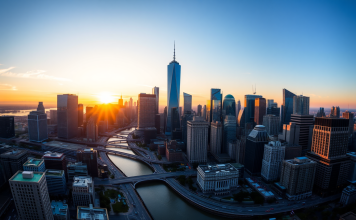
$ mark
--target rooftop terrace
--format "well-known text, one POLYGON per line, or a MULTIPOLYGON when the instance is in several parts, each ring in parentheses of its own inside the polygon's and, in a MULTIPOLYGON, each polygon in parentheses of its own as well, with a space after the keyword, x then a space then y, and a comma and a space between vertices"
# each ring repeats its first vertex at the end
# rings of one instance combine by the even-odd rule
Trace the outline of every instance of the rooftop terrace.
POLYGON ((23 166, 33 166, 37 167, 41 165, 42 164, 44 160, 40 159, 30 159, 24 163, 23 166))
POLYGON ((42 172, 23 171, 22 171, 18 171, 10 180, 11 181, 31 182, 38 182, 40 180, 44 173, 42 172), (32 176, 31 174, 32 172, 32 176))

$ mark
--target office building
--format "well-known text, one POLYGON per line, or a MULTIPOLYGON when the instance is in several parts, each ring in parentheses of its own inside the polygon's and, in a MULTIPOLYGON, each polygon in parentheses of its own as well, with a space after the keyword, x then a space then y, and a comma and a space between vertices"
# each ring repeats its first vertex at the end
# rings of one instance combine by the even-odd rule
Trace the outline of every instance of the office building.
POLYGON ((69 162, 67 165, 67 171, 68 181, 73 181, 73 178, 77 176, 86 176, 88 175, 88 171, 87 164, 83 164, 82 162, 78 162, 74 163, 69 162))
POLYGON ((207 161, 208 139, 208 126, 209 128, 208 122, 204 121, 204 119, 200 117, 194 116, 192 121, 188 121, 187 124, 188 129, 187 130, 187 153, 188 161, 191 163, 206 163, 207 161))
POLYGON ((229 94, 224 97, 223 106, 223 119, 225 119, 226 115, 231 115, 236 117, 236 105, 235 98, 230 94, 229 94))
POLYGON ((152 94, 148 94, 142 93, 138 95, 138 129, 141 130, 147 127, 154 127, 155 125, 155 119, 156 99, 156 95, 152 94))
POLYGON ((187 112, 192 112, 192 95, 188 94, 183 92, 183 96, 184 100, 183 99, 184 105, 184 113, 187 112))
POLYGON ((202 117, 203 116, 202 111, 202 105, 199 104, 197 107, 197 116, 202 117))
POLYGON ((90 118, 88 122, 87 120, 86 129, 86 135, 87 141, 91 142, 95 142, 99 139, 98 138, 99 131, 96 118, 93 116, 91 117, 90 118))
POLYGON ((64 170, 66 174, 67 171, 67 166, 66 155, 65 157, 64 153, 61 153, 46 151, 43 157, 46 169, 63 170, 64 170))
POLYGON ((183 157, 183 153, 182 150, 176 140, 170 140, 168 143, 168 141, 164 144, 166 144, 166 155, 167 161, 172 162, 177 162, 184 161, 183 157))
POLYGON ((46 182, 47 180, 48 193, 51 195, 57 196, 61 195, 65 195, 67 190, 65 173, 64 170, 60 170, 48 169, 45 172, 46 182))
POLYGON ((57 124, 57 110, 50 110, 50 124, 52 125, 57 124))
POLYGON ((190 112, 188 111, 183 114, 182 121, 182 138, 184 143, 187 144, 187 122, 193 120, 194 115, 190 112))
POLYGON ((77 96, 73 94, 66 94, 62 95, 57 95, 57 129, 58 137, 60 138, 69 139, 73 138, 77 136, 78 126, 78 96, 77 96))
MULTIPOLYGON (((233 115, 226 115, 224 122, 223 129, 223 143, 222 152, 224 153, 228 153, 229 146, 229 142, 235 141, 236 139, 236 117, 233 115)), ((234 105, 235 107, 235 104, 234 105)))
POLYGON ((161 121, 160 118, 161 120, 161 115, 160 114, 156 114, 155 117, 155 126, 157 134, 160 134, 161 125, 161 121))
POLYGON ((241 110, 241 104, 240 100, 238 100, 236 106, 236 117, 237 119, 241 110))
POLYGON ((237 126, 241 128, 245 128, 245 109, 241 109, 243 110, 240 110, 237 120, 237 126))
POLYGON ((40 142, 44 141, 48 139, 47 120, 47 115, 44 113, 36 111, 32 111, 28 116, 28 126, 29 140, 31 141, 40 142))
POLYGON ((256 98, 255 100, 255 104, 254 121, 256 124, 257 125, 262 125, 263 123, 263 116, 266 115, 266 99, 264 98, 256 98))
POLYGON ((293 100, 294 96, 296 96, 295 94, 286 89, 283 89, 283 104, 281 107, 282 110, 281 115, 282 116, 281 121, 282 124, 289 124, 291 121, 291 116, 293 113, 293 100))
POLYGON ((343 189, 342 194, 340 199, 340 203, 345 206, 347 205, 354 204, 356 201, 356 186, 352 185, 349 185, 343 189))
POLYGON ((304 199, 311 196, 313 187, 315 174, 317 169, 316 168, 316 162, 305 157, 298 157, 291 160, 284 160, 282 164, 280 180, 280 185, 286 188, 286 195, 289 200, 297 200, 304 199))
POLYGON ((202 165, 198 166, 197 171, 197 185, 199 186, 203 193, 214 193, 215 195, 228 194, 230 193, 230 190, 236 188, 238 185, 239 171, 235 167, 230 164, 218 164, 214 166, 210 165, 202 165))
POLYGON ((23 170, 26 171, 45 172, 46 168, 45 169, 45 164, 43 159, 30 159, 24 163, 23 166, 23 170))
POLYGON ((210 105, 210 118, 209 116, 210 121, 209 122, 215 121, 219 121, 221 122, 223 121, 222 114, 222 96, 221 89, 211 89, 211 94, 210 105))
POLYGON ((90 118, 93 114, 94 112, 94 108, 92 107, 86 107, 86 113, 85 114, 86 122, 88 122, 90 118))
POLYGON ((302 147, 299 145, 290 145, 289 143, 285 142, 283 144, 285 147, 285 158, 283 159, 287 160, 290 159, 294 159, 294 158, 302 156, 302 147))
POLYGON ((222 123, 219 121, 214 121, 216 122, 211 122, 210 133, 210 153, 214 155, 214 157, 217 157, 218 154, 221 154, 222 150, 222 123))
POLYGON ((203 119, 206 120, 207 114, 207 106, 205 105, 203 106, 202 115, 203 119))
POLYGON ((72 195, 74 206, 89 206, 90 204, 94 204, 95 198, 94 182, 93 182, 91 177, 89 176, 75 176, 74 179, 72 187, 72 195))
POLYGON ((278 104, 274 102, 274 100, 273 99, 269 99, 268 102, 267 111, 267 115, 270 114, 277 116, 280 116, 280 108, 278 108, 278 104))
POLYGON ((77 161, 87 164, 88 174, 92 177, 98 177, 98 172, 97 155, 98 155, 97 150, 89 149, 85 149, 83 150, 78 150, 77 153, 77 161))
POLYGON ((315 192, 316 192, 323 196, 339 192, 342 188, 346 186, 350 170, 351 162, 350 158, 346 155, 348 146, 348 136, 349 122, 347 119, 331 118, 316 118, 313 133, 311 152, 306 155, 317 163, 317 170, 315 178, 315 192))
POLYGON ((84 115, 82 114, 84 114, 83 109, 84 111, 83 106, 83 104, 78 104, 78 127, 82 126, 83 124, 83 119, 84 115))
POLYGON ((55 220, 70 220, 70 214, 68 209, 68 205, 66 204, 62 201, 57 201, 53 200, 51 203, 52 212, 54 219, 55 220))
POLYGON ((351 161, 350 171, 349 172, 348 179, 347 179, 349 183, 355 184, 356 182, 356 152, 350 152, 346 154, 350 157, 351 161))
POLYGON ((335 118, 340 118, 340 110, 339 106, 332 106, 331 109, 330 117, 335 118))
POLYGON ((281 166, 285 156, 285 147, 278 141, 272 141, 267 144, 265 144, 262 165, 261 175, 263 179, 269 182, 275 181, 279 179, 280 176, 281 166))
POLYGON ((280 120, 279 116, 275 116, 275 115, 268 114, 268 115, 263 116, 263 124, 265 127, 268 134, 272 136, 275 136, 279 134, 280 126, 280 120))
POLYGON ((46 114, 45 109, 43 105, 43 102, 39 102, 37 109, 38 112, 41 112, 45 114, 45 112, 46 114))
POLYGON ((14 116, 0 116, 0 138, 13 138, 15 135, 15 131, 14 116))
POLYGON ((298 125, 294 122, 290 122, 289 124, 283 124, 283 133, 279 135, 279 139, 284 141, 287 142, 289 143, 287 144, 294 146, 298 145, 299 146, 300 127, 299 125, 298 125))
POLYGON ((348 135, 349 137, 353 135, 354 131, 354 114, 350 112, 347 110, 342 114, 343 118, 350 120, 349 121, 349 131, 348 135))
POLYGON ((77 209, 77 220, 85 220, 89 219, 100 220, 109 220, 109 216, 106 208, 101 208, 95 207, 95 209, 91 203, 89 206, 89 207, 78 206, 77 209), (97 218, 98 217, 100 218, 97 218))
POLYGON ((2 166, 5 173, 6 179, 10 179, 18 170, 22 170, 23 169, 23 165, 27 160, 28 152, 27 150, 19 149, 12 149, 14 150, 10 150, 0 155, 0 162, 2 166))
MULTIPOLYGON (((159 87, 154 86, 156 87, 152 88, 152 95, 153 93, 156 97, 155 112, 155 114, 159 114, 159 87)), ((132 103, 132 99, 130 99, 131 101, 131 105, 132 103)))
POLYGON ((238 140, 230 141, 228 143, 228 154, 230 158, 230 159, 235 160, 238 164, 240 161, 239 162, 240 154, 240 145, 241 141, 237 139, 238 140))
POLYGON ((245 117, 245 123, 242 127, 245 127, 246 122, 247 123, 254 123, 255 121, 254 116, 255 118, 255 102, 256 98, 262 98, 262 96, 258 95, 245 95, 244 105, 245 117))
POLYGON ((268 142, 268 135, 263 125, 256 125, 255 127, 247 137, 246 143, 245 156, 245 168, 247 172, 251 175, 259 176, 261 175, 262 159, 263 161, 264 145, 269 143, 268 142))
POLYGON ((317 113, 316 117, 326 117, 326 115, 323 107, 320 107, 320 108, 317 113))
POLYGON ((50 200, 47 188, 47 184, 45 176, 43 172, 23 171, 18 170, 9 180, 9 182, 13 198, 17 211, 18 218, 22 220, 32 220, 36 219, 49 220, 53 220, 53 217, 50 200))
POLYGON ((165 131, 167 135, 170 135, 174 130, 171 120, 172 118, 172 109, 175 108, 179 108, 180 92, 181 68, 179 64, 175 59, 175 49, 174 47, 174 52, 173 61, 168 65, 167 70, 167 106, 166 131, 165 131))
POLYGON ((293 99, 293 114, 304 115, 309 115, 309 102, 310 98, 305 96, 299 95, 301 96, 294 96, 293 99))
POLYGON ((291 117, 291 122, 294 122, 299 128, 299 141, 297 144, 301 146, 302 146, 303 154, 304 154, 308 151, 310 151, 311 142, 309 141, 311 133, 310 129, 311 129, 314 124, 314 116, 312 115, 308 115, 292 114, 291 117))

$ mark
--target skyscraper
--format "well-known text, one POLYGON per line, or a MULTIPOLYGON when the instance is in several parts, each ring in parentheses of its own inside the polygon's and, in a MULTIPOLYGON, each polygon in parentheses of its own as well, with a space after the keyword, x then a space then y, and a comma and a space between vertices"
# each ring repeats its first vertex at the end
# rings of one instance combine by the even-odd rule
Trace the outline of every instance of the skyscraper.
POLYGON ((67 173, 67 165, 66 167, 67 162, 64 153, 48 152, 46 152, 43 157, 45 164, 46 169, 63 170, 67 173))
POLYGON ((119 108, 123 107, 124 105, 122 97, 122 94, 120 98, 118 101, 119 108))
POLYGON ((281 165, 284 159, 285 155, 285 147, 281 145, 282 144, 278 141, 272 141, 267 144, 265 144, 262 165, 261 176, 267 181, 276 181, 280 177, 281 165))
POLYGON ((191 114, 192 110, 192 96, 189 94, 183 92, 183 96, 184 100, 183 99, 184 105, 184 112, 183 114, 187 112, 190 112, 191 114))
POLYGON ((241 108, 241 104, 240 100, 238 100, 236 106, 236 117, 237 119, 240 112, 241 108))
POLYGON ((192 121, 188 121, 187 126, 188 126, 187 133, 187 157, 189 162, 192 163, 206 163, 207 161, 208 139, 208 126, 209 128, 208 122, 204 121, 204 119, 200 117, 194 116, 192 121))
POLYGON ((202 116, 204 120, 206 120, 207 110, 206 104, 205 106, 204 104, 202 111, 202 116))
POLYGON ((339 106, 332 106, 331 110, 330 117, 336 118, 340 118, 340 110, 339 106))
POLYGON ((280 116, 280 108, 278 108, 278 104, 273 101, 275 100, 271 99, 270 98, 267 108, 267 114, 271 114, 276 116, 280 116), (272 102, 272 103, 270 102, 271 100, 272 102))
POLYGON ((92 177, 88 176, 75 176, 74 179, 72 187, 72 195, 74 206, 89 206, 90 204, 94 204, 95 198, 94 181, 93 183, 92 177))
POLYGON ((240 125, 240 126, 245 127, 245 124, 248 123, 252 123, 254 122, 255 110, 255 99, 258 98, 262 98, 262 96, 258 95, 245 95, 244 106, 245 116, 245 120, 244 125, 240 125))
POLYGON ((154 86, 156 87, 152 88, 152 94, 155 94, 156 96, 156 101, 155 110, 155 114, 159 114, 159 87, 154 86))
POLYGON ((0 116, 0 138, 11 138, 15 136, 15 131, 14 116, 0 116))
POLYGON ((47 115, 44 113, 36 111, 32 111, 28 116, 28 126, 29 140, 31 141, 40 142, 45 140, 48 138, 47 121, 47 115))
POLYGON ((22 170, 23 169, 23 165, 27 160, 28 153, 27 150, 21 149, 17 149, 19 150, 10 150, 0 155, 0 162, 2 166, 5 173, 6 179, 10 179, 18 170, 22 170))
POLYGON ((97 151, 92 149, 86 149, 82 150, 78 150, 77 153, 77 161, 87 164, 88 174, 92 177, 98 177, 98 173, 97 156, 97 151))
POLYGON ((152 94, 148 94, 142 93, 138 95, 138 129, 140 129, 148 127, 154 127, 155 125, 155 119, 156 99, 156 95, 152 94))
POLYGON ((52 125, 57 124, 57 110, 50 110, 50 124, 52 125))
POLYGON ((293 99, 293 114, 304 115, 309 115, 309 102, 310 98, 305 96, 299 95, 301 96, 294 96, 293 99))
POLYGON ((82 126, 83 124, 83 104, 78 104, 78 126, 82 126))
POLYGON ((19 170, 9 181, 10 186, 14 201, 17 211, 19 219, 26 220, 38 219, 47 220, 54 220, 51 207, 51 205, 47 186, 47 182, 43 172, 23 171, 19 170))
POLYGON ((57 95, 57 125, 58 137, 60 138, 69 139, 73 138, 77 136, 78 126, 78 96, 77 96, 73 94, 65 94, 61 95, 57 95))
POLYGON ((172 115, 172 108, 175 108, 173 107, 179 108, 180 92, 181 67, 177 61, 175 59, 175 49, 174 47, 174 52, 173 61, 168 65, 167 70, 167 111, 166 134, 170 136, 173 131, 171 119, 172 119, 171 113, 172 115))
POLYGON ((45 109, 43 105, 43 102, 39 102, 37 109, 38 113, 39 112, 45 113, 45 109))
POLYGON ((86 129, 87 141, 92 142, 94 142, 98 140, 98 126, 96 121, 96 117, 95 116, 91 116, 93 117, 90 117, 89 121, 87 121, 86 129))
POLYGON ((317 169, 315 179, 315 191, 323 195, 338 192, 346 185, 351 163, 349 156, 346 155, 348 146, 348 136, 349 122, 347 119, 331 118, 316 118, 313 133, 311 152, 306 155, 317 163, 317 169))
MULTIPOLYGON (((224 153, 228 153, 229 146, 229 142, 232 142, 236 140, 236 117, 233 115, 226 115, 223 126, 223 143, 222 152, 224 153)), ((232 105, 235 106, 235 105, 236 104, 232 105)))
POLYGON ((225 121, 225 116, 230 115, 235 116, 235 120, 236 118, 236 107, 235 98, 231 95, 229 94, 225 96, 223 103, 223 118, 225 121))
POLYGON ((274 100, 272 99, 268 99, 267 102, 267 108, 269 108, 273 106, 274 102, 274 100))
POLYGON ((199 104, 197 107, 197 116, 202 117, 203 116, 202 113, 202 105, 199 104))
POLYGON ((283 89, 283 99, 282 112, 282 116, 281 120, 282 124, 289 124, 290 122, 291 115, 293 114, 293 97, 296 96, 295 94, 291 92, 286 89, 283 89))
POLYGON ((176 130, 176 129, 180 129, 180 117, 178 108, 174 107, 171 110, 171 122, 172 132, 176 130))
POLYGON ((255 127, 248 136, 246 141, 245 158, 245 164, 244 164, 247 172, 251 175, 257 175, 257 176, 261 175, 261 170, 263 157, 264 149, 264 145, 268 143, 268 135, 263 125, 256 125, 255 127))
POLYGON ((214 121, 218 121, 222 122, 222 94, 220 89, 211 89, 210 109, 210 122, 214 121))
POLYGON ((217 157, 217 155, 221 154, 222 150, 222 123, 218 121, 214 121, 216 122, 211 122, 210 133, 210 149, 209 149, 212 155, 213 153, 214 157, 217 157))
POLYGON ((263 117, 263 124, 266 128, 267 133, 272 136, 278 135, 280 127, 280 118, 277 116, 268 114, 264 116, 263 117))
POLYGON ((256 98, 255 101, 255 111, 254 120, 257 126, 258 125, 262 125, 263 123, 263 116, 266 115, 266 99, 264 98, 256 98))
POLYGON ((186 145, 187 143, 187 122, 193 120, 193 116, 195 116, 188 111, 184 113, 182 119, 182 135, 183 141, 186 145))
POLYGON ((94 111, 93 113, 94 108, 92 107, 86 107, 86 122, 88 122, 91 116, 92 114, 93 116, 94 111))
POLYGON ((349 121, 349 137, 352 136, 352 135, 354 131, 354 114, 350 112, 347 109, 344 113, 343 111, 343 118, 348 119, 349 121))
POLYGON ((316 117, 326 117, 326 115, 323 107, 320 107, 320 108, 317 113, 316 117))

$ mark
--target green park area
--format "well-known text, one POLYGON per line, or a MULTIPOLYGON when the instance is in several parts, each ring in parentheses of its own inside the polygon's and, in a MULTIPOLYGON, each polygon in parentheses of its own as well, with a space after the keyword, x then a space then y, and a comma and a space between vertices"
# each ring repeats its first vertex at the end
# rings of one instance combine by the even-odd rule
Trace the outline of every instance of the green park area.
POLYGON ((112 206, 113 211, 116 213, 123 213, 128 211, 130 209, 129 208, 126 202, 124 206, 123 199, 119 202, 117 200, 119 194, 121 197, 122 198, 124 198, 123 194, 117 190, 113 189, 106 189, 105 191, 105 188, 101 186, 101 187, 95 189, 95 190, 99 195, 100 201, 100 205, 102 208, 106 208, 109 212, 111 211, 111 207, 112 206), (115 199, 116 203, 114 205, 113 203, 110 207, 110 199, 115 199))

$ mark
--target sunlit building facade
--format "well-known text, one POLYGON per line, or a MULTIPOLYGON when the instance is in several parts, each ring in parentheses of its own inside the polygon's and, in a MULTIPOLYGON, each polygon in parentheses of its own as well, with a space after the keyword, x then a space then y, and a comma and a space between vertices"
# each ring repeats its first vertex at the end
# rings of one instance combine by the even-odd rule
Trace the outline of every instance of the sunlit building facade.
POLYGON ((296 96, 295 94, 286 89, 283 89, 283 105, 281 106, 282 110, 282 114, 281 112, 282 117, 281 120, 282 124, 289 124, 291 120, 291 116, 293 113, 293 97, 296 96))
POLYGON ((221 89, 211 89, 211 97, 210 102, 211 100, 210 109, 210 122, 215 121, 222 121, 222 96, 221 89))
MULTIPOLYGON (((262 96, 258 95, 245 95, 244 109, 245 113, 245 124, 248 123, 252 123, 254 122, 255 110, 255 99, 258 98, 262 98, 262 96)), ((244 127, 246 125, 239 125, 244 127)))

